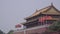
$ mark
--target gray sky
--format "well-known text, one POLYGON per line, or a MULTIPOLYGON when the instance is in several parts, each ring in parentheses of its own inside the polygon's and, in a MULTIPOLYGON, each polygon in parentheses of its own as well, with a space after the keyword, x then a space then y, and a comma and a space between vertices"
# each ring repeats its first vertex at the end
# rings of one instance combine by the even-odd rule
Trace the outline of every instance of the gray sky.
POLYGON ((0 29, 5 32, 7 32, 12 29, 16 29, 13 27, 17 24, 25 21, 24 18, 30 15, 36 11, 36 9, 40 9, 45 7, 51 5, 51 2, 53 2, 54 6, 58 9, 60 10, 60 3, 59 5, 60 1, 60 0, 0 0, 0 29))

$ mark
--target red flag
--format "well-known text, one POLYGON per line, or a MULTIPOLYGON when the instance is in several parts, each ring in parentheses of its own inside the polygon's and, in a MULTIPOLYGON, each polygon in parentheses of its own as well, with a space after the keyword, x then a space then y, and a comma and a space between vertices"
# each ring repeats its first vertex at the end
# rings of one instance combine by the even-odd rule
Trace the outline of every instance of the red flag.
POLYGON ((19 24, 18 24, 14 27, 19 28, 22 26, 19 24))

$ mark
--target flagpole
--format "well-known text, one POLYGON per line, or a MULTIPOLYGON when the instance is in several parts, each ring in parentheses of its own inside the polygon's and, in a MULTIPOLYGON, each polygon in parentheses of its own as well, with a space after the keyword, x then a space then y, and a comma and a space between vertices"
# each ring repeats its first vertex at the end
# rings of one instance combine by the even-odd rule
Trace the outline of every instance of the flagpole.
POLYGON ((26 34, 26 26, 24 26, 24 34, 26 34))
POLYGON ((26 31, 24 29, 24 34, 26 34, 26 31))

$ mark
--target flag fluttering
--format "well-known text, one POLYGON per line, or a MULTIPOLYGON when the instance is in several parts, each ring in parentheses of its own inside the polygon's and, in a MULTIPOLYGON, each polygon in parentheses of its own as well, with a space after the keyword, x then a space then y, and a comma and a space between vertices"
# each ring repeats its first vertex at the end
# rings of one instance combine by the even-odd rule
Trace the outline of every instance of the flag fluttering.
POLYGON ((21 24, 17 24, 16 26, 15 24, 15 28, 21 28, 21 24))
POLYGON ((18 24, 14 26, 16 27, 15 28, 18 30, 24 29, 24 25, 22 24, 18 24))

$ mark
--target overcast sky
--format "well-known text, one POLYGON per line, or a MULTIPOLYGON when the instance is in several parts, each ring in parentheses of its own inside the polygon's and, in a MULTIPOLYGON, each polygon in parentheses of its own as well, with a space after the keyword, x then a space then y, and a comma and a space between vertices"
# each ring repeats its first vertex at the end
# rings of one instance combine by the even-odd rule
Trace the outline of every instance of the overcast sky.
POLYGON ((51 3, 52 1, 54 5, 59 11, 60 9, 60 3, 59 5, 60 1, 60 0, 0 0, 0 29, 5 32, 7 32, 12 29, 16 29, 14 28, 16 24, 20 23, 25 22, 24 18, 32 14, 37 10, 35 9, 40 9, 45 7, 51 5, 51 3))

